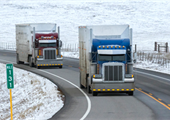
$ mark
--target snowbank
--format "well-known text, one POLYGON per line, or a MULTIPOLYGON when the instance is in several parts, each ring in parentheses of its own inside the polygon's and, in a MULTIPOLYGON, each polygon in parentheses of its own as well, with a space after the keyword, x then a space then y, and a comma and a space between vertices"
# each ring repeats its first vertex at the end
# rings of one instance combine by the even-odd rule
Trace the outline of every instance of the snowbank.
POLYGON ((62 55, 65 57, 78 58, 79 58, 79 52, 62 52, 62 55))
POLYGON ((169 63, 164 66, 160 65, 161 64, 157 64, 147 61, 142 61, 138 60, 137 63, 134 64, 134 67, 137 68, 149 70, 158 72, 163 73, 170 74, 170 63, 169 63))
MULTIPOLYGON (((58 87, 47 79, 39 76, 30 72, 19 69, 14 67, 15 78, 14 83, 14 89, 12 89, 13 115, 14 120, 31 120, 29 119, 36 120, 42 120, 51 118, 54 114, 62 108, 64 104, 63 102, 64 96, 58 89, 58 87)), ((0 120, 10 120, 10 100, 9 91, 7 88, 6 79, 6 75, 5 64, 0 63, 0 114, 0 120)))

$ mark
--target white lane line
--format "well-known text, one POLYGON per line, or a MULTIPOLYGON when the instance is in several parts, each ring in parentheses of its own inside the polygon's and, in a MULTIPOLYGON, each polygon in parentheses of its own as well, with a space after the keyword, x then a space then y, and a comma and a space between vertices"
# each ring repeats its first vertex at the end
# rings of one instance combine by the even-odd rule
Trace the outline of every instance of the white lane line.
MULTIPOLYGON (((84 120, 87 116, 89 113, 91 109, 91 103, 90 99, 83 90, 79 88, 79 87, 68 80, 56 75, 49 72, 42 70, 38 70, 44 72, 48 74, 50 74, 63 80, 69 83, 78 89, 83 93, 87 100, 88 106, 88 107, 85 113, 80 120, 84 120)), ((0 61, 12 63, 15 63, 10 61, 0 59, 0 61)))
POLYGON ((166 80, 166 81, 170 81, 170 79, 164 78, 159 76, 146 73, 137 71, 133 71, 135 72, 147 75, 154 77, 155 77, 166 80))
POLYGON ((84 120, 87 116, 89 113, 91 109, 91 102, 89 98, 83 90, 79 88, 79 87, 68 80, 57 75, 51 73, 43 70, 38 70, 54 76, 59 78, 69 83, 78 89, 83 93, 87 100, 88 106, 88 107, 85 113, 80 120, 84 120))

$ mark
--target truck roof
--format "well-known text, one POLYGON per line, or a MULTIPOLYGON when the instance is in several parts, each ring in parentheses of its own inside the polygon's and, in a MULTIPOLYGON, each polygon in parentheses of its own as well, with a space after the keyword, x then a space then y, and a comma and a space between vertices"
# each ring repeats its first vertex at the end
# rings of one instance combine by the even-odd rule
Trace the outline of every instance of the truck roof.
POLYGON ((34 25, 47 24, 51 24, 56 25, 56 23, 22 23, 20 24, 14 24, 17 26, 25 26, 34 25))
POLYGON ((79 28, 83 28, 92 29, 93 31, 93 38, 112 38, 110 39, 115 38, 129 38, 129 25, 127 24, 123 25, 95 25, 79 26, 79 28))
POLYGON ((29 28, 27 29, 33 31, 34 26, 35 28, 35 32, 56 32, 56 24, 54 23, 26 23, 22 24, 16 24, 16 28, 22 27, 29 28))

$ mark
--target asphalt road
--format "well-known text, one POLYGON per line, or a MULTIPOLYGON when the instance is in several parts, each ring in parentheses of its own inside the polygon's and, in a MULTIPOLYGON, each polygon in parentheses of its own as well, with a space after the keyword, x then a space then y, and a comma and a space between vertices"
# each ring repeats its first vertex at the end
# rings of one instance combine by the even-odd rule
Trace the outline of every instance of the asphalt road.
MULTIPOLYGON (((145 70, 138 69, 134 69, 136 89, 134 95, 135 96, 129 96, 125 94, 121 94, 117 93, 116 94, 110 93, 102 94, 102 93, 95 97, 87 93, 84 88, 82 92, 77 86, 79 85, 79 63, 78 59, 68 58, 64 57, 64 65, 62 69, 55 67, 51 68, 47 67, 41 69, 31 68, 27 64, 23 65, 14 65, 17 67, 28 70, 43 76, 49 79, 56 84, 57 84, 62 91, 66 96, 65 100, 65 104, 63 108, 50 119, 53 120, 77 120, 81 119, 92 120, 170 120, 170 107, 167 106, 170 104, 170 75, 162 74, 145 70)), ((4 63, 8 63, 8 61, 15 62, 15 53, 7 51, 0 51, 0 62, 4 63)))

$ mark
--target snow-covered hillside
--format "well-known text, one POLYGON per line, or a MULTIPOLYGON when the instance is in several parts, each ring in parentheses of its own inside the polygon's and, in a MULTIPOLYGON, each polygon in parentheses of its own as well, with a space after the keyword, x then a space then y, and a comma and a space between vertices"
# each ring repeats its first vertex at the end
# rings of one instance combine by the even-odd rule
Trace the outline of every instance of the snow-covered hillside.
POLYGON ((0 35, 0 41, 10 41, 15 42, 15 24, 20 23, 45 23, 49 22, 56 23, 61 27, 61 40, 65 43, 78 43, 78 25, 103 25, 108 24, 106 25, 113 24, 129 24, 133 29, 133 43, 138 45, 138 50, 142 49, 149 50, 154 50, 154 41, 161 42, 169 42, 170 34, 169 35, 170 27, 170 21, 169 23, 170 15, 170 4, 169 0, 153 0, 154 2, 149 1, 151 0, 76 0, 72 1, 66 0, 68 1, 58 0, 21 0, 0 0, 0 26, 1 30, 0 35))
MULTIPOLYGON (((16 120, 42 120, 51 118, 54 114, 62 108, 64 104, 63 101, 64 96, 59 90, 58 92, 58 87, 47 79, 39 76, 30 72, 26 71, 16 68, 14 68, 14 89, 12 89, 12 93, 13 113, 13 119, 16 120)), ((0 120, 10 120, 10 99, 9 90, 7 89, 6 76, 6 68, 5 64, 0 63, 0 114, 0 120)))

